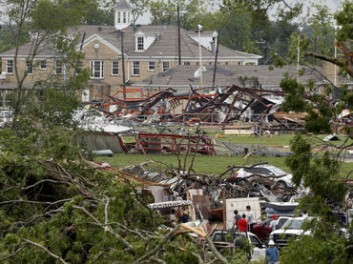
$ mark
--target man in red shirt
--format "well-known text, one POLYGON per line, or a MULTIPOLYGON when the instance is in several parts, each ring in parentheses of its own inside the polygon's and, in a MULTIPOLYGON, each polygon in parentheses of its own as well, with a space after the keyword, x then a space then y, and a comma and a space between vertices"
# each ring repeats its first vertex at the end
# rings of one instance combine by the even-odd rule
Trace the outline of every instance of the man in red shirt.
POLYGON ((246 216, 247 215, 243 214, 241 219, 239 219, 237 223, 238 229, 238 230, 242 232, 246 232, 248 227, 248 224, 246 220, 246 216))

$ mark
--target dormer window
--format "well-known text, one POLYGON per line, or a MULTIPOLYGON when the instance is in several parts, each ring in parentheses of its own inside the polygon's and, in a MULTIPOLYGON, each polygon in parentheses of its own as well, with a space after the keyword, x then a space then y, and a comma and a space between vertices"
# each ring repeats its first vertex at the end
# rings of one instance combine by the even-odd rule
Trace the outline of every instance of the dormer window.
POLYGON ((135 42, 136 40, 135 46, 135 50, 138 51, 144 51, 145 49, 145 36, 143 32, 139 31, 135 34, 135 42))
POLYGON ((121 23, 121 12, 117 12, 117 23, 121 23))
POLYGON ((137 50, 139 51, 143 51, 144 49, 144 38, 142 37, 138 37, 137 40, 137 50))

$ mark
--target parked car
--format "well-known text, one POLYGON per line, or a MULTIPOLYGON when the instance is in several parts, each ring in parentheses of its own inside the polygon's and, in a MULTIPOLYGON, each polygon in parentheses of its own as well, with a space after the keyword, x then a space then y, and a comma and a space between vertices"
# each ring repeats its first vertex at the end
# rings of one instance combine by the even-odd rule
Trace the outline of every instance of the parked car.
POLYGON ((219 250, 229 249, 232 250, 236 248, 243 248, 247 241, 251 246, 251 251, 247 253, 249 260, 255 262, 264 261, 265 257, 266 247, 256 235, 250 232, 235 232, 233 233, 225 231, 218 230, 213 232, 211 238, 216 248, 219 250))
POLYGON ((294 217, 290 219, 289 219, 285 222, 281 228, 274 231, 270 233, 269 239, 274 241, 279 248, 286 246, 290 242, 288 241, 293 240, 299 236, 304 235, 310 235, 312 231, 308 230, 304 230, 303 227, 304 222, 310 220, 310 218, 306 217, 294 217))
POLYGON ((267 219, 259 223, 254 224, 252 228, 252 232, 256 235, 258 236, 258 238, 262 241, 267 241, 269 236, 272 231, 272 229, 270 226, 270 222, 273 220, 271 219, 267 219))
POLYGON ((273 177, 274 181, 275 181, 286 186, 287 187, 294 187, 294 185, 292 181, 292 174, 290 174, 272 165, 266 164, 258 164, 260 165, 251 166, 253 167, 242 168, 237 171, 236 171, 234 176, 240 178, 244 178, 250 176, 254 174, 264 176, 273 177))
MULTIPOLYGON (((272 220, 272 218, 271 218, 263 221, 254 225, 253 226, 252 232, 256 235, 257 235, 260 240, 263 241, 268 241, 269 239, 269 237, 272 231, 275 231, 270 227, 270 223, 272 220)), ((275 227, 275 230, 280 229, 287 220, 291 218, 292 217, 286 216, 281 216, 277 219, 277 223, 275 227)))

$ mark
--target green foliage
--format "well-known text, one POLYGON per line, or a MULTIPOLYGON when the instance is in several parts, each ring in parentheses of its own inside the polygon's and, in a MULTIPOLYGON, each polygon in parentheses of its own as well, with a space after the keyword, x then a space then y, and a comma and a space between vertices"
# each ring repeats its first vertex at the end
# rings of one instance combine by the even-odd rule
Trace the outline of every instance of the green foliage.
POLYGON ((222 24, 219 29, 220 39, 221 43, 231 48, 239 50, 243 50, 245 47, 247 42, 251 40, 251 14, 247 11, 243 9, 234 9, 227 13, 220 13, 219 17, 222 17, 222 24))
POLYGON ((178 14, 177 10, 179 5, 179 10, 180 24, 182 28, 189 29, 196 29, 197 24, 200 24, 197 18, 203 17, 206 11, 205 1, 201 0, 197 0, 185 1, 184 0, 178 1, 163 1, 160 0, 156 1, 151 1, 149 4, 150 11, 152 16, 152 24, 168 24, 177 25, 178 14))
POLYGON ((282 105, 282 109, 285 111, 289 112, 290 111, 301 112, 305 110, 306 104, 304 96, 305 89, 304 85, 303 85, 299 83, 294 79, 287 75, 280 81, 280 86, 285 93, 286 93, 285 97, 285 101, 282 105))
POLYGON ((114 25, 114 7, 107 3, 102 6, 95 0, 91 0, 84 21, 85 24, 92 25, 114 25))
POLYGON ((350 263, 350 259, 351 255, 346 248, 346 244, 344 240, 336 235, 334 235, 327 239, 319 239, 315 236, 303 236, 298 239, 294 241, 287 247, 281 251, 281 262, 285 263, 302 264, 316 263, 320 264, 333 263, 337 264, 342 263, 350 263))
POLYGON ((342 203, 346 188, 336 180, 339 172, 340 166, 339 162, 335 159, 332 158, 331 153, 325 152, 321 155, 317 155, 313 156, 311 153, 311 146, 301 135, 296 136, 291 144, 291 148, 293 155, 287 158, 286 163, 291 169, 293 176, 293 181, 296 185, 303 184, 311 189, 313 196, 311 202, 310 211, 316 214, 325 215, 323 211, 328 210, 329 202, 342 203), (327 208, 324 210, 321 208, 327 208))
MULTIPOLYGON (((315 5, 311 8, 317 10, 309 19, 308 24, 310 27, 310 32, 308 32, 308 36, 310 41, 310 43, 307 48, 317 53, 331 56, 334 52, 334 47, 335 31, 332 24, 333 17, 328 7, 319 5, 315 5), (329 45, 330 42, 333 45, 329 45)), ((315 60, 314 63, 318 63, 320 61, 315 60)), ((305 50, 302 51, 305 52, 305 50)))
POLYGON ((309 108, 308 112, 308 116, 307 116, 304 118, 305 122, 305 130, 316 134, 323 133, 329 133, 332 131, 331 128, 330 124, 327 119, 312 109, 309 108))
POLYGON ((58 1, 40 0, 33 7, 30 12, 29 16, 31 19, 31 23, 30 25, 33 30, 38 30, 43 31, 47 33, 54 33, 57 31, 65 31, 67 27, 79 24, 82 17, 86 16, 86 11, 88 7, 89 1, 87 0, 68 0, 58 1))
POLYGON ((337 36, 338 40, 342 41, 351 40, 353 39, 353 16, 352 18, 353 10, 353 5, 352 1, 346 0, 345 0, 342 5, 342 9, 334 15, 338 25, 342 27, 340 29, 338 32, 337 36))

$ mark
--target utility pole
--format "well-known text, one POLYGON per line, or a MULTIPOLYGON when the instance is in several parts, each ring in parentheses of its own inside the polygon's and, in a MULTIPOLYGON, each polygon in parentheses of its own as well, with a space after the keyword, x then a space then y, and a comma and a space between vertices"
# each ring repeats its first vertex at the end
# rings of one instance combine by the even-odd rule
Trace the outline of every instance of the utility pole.
POLYGON ((213 36, 213 40, 215 45, 214 49, 216 50, 212 52, 216 53, 215 54, 214 69, 213 73, 212 88, 213 90, 215 87, 216 73, 217 69, 218 59, 218 53, 219 45, 218 38, 219 36, 217 32, 215 31, 212 36, 213 36))
POLYGON ((180 36, 181 38, 180 33, 180 10, 179 3, 178 1, 177 10, 177 18, 178 34, 178 64, 181 65, 181 41, 180 36))

